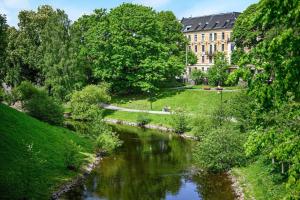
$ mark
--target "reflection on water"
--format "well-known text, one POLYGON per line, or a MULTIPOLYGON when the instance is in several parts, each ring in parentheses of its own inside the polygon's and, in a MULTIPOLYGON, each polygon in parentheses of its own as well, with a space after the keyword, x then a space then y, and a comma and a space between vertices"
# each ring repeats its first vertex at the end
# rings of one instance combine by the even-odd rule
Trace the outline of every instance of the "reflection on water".
POLYGON ((177 200, 192 200, 196 199, 219 200, 232 200, 234 197, 230 186, 230 182, 225 175, 220 175, 204 174, 194 175, 191 160, 191 142, 175 136, 171 135, 157 133, 156 131, 144 131, 140 129, 129 127, 116 127, 116 131, 118 132, 120 137, 124 142, 123 146, 114 154, 103 159, 99 165, 92 173, 84 184, 74 189, 66 194, 63 199, 107 200, 153 200, 158 199, 177 200))

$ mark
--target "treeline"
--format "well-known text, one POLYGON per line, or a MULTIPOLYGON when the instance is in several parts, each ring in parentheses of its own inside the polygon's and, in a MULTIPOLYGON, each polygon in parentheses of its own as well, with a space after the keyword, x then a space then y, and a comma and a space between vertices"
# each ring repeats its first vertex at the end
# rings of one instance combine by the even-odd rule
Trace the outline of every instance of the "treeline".
POLYGON ((234 61, 241 67, 229 76, 234 80, 240 77, 249 83, 247 93, 238 95, 235 99, 226 102, 223 108, 217 109, 211 120, 207 119, 198 119, 194 127, 194 131, 199 134, 200 142, 195 151, 196 160, 205 168, 216 171, 229 169, 233 166, 242 165, 257 159, 263 159, 265 164, 271 168, 271 174, 275 183, 285 183, 287 190, 286 199, 300 199, 300 78, 300 33, 300 0, 288 0, 283 2, 279 0, 262 0, 258 3, 249 6, 238 18, 234 26, 233 35, 237 48, 233 55, 234 61), (248 161, 242 158, 246 156, 250 159, 248 161), (216 126, 220 120, 220 126, 216 126))
POLYGON ((97 84, 104 81, 110 83, 113 91, 120 93, 141 92, 148 92, 161 87, 169 81, 182 74, 184 67, 186 39, 181 32, 181 26, 172 12, 157 12, 148 7, 130 4, 123 4, 109 11, 98 9, 91 14, 82 16, 72 24, 65 12, 59 9, 56 10, 49 6, 40 6, 37 11, 20 11, 18 28, 10 27, 6 24, 5 16, 1 15, 1 30, 0 34, 1 40, 0 49, 1 81, 13 87, 19 85, 22 81, 27 80, 37 85, 45 87, 49 94, 57 99, 64 100, 68 99, 71 92, 89 84, 97 84))

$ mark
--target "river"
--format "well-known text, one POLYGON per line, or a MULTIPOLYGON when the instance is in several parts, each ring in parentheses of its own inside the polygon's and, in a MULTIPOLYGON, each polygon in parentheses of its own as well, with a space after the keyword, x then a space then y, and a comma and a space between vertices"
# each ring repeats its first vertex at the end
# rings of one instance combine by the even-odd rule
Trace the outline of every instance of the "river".
POLYGON ((160 133, 156 131, 123 126, 116 126, 115 130, 119 135, 120 139, 125 143, 113 154, 103 159, 99 165, 91 174, 85 182, 64 195, 61 199, 67 199, 74 200, 78 199, 91 200, 154 200, 158 199, 177 200, 194 200, 198 199, 209 200, 233 200, 234 196, 229 178, 224 174, 194 173, 196 171, 191 159, 193 142, 179 137, 172 134, 160 133))

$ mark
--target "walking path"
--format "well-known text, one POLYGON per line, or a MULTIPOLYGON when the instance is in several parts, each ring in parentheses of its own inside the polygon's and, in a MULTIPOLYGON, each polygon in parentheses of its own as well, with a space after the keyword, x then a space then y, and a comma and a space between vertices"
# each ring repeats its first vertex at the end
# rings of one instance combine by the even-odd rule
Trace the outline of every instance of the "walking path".
POLYGON ((110 104, 106 104, 102 103, 101 106, 102 108, 110 110, 121 111, 129 112, 144 113, 156 114, 163 115, 170 115, 171 113, 172 112, 158 111, 143 110, 133 109, 126 108, 115 106, 110 104))
POLYGON ((214 92, 218 91, 227 92, 238 92, 242 90, 245 90, 243 89, 227 89, 223 88, 222 90, 218 90, 215 88, 211 88, 208 90, 207 90, 200 88, 193 88, 188 86, 185 86, 181 87, 169 88, 172 90, 190 90, 201 91, 214 92))

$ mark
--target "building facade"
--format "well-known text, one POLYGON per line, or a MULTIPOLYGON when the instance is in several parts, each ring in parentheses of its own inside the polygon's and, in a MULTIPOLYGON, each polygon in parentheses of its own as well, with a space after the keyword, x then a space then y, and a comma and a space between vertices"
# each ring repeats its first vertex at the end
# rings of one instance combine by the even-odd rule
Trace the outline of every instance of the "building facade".
POLYGON ((190 75, 192 70, 196 69, 201 70, 207 72, 214 62, 214 54, 217 52, 224 52, 230 64, 231 59, 231 55, 234 48, 234 44, 232 40, 232 30, 235 22, 237 18, 240 13, 236 12, 231 13, 226 13, 196 17, 184 18, 180 21, 183 25, 183 34, 187 37, 189 41, 189 45, 187 46, 187 50, 190 50, 196 54, 198 59, 196 64, 192 66, 187 66, 187 75, 190 75))

